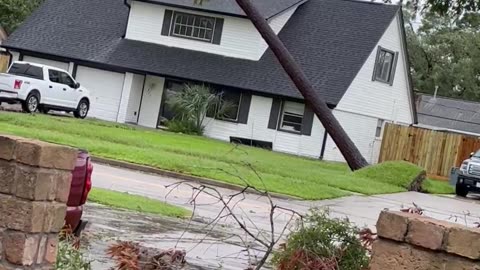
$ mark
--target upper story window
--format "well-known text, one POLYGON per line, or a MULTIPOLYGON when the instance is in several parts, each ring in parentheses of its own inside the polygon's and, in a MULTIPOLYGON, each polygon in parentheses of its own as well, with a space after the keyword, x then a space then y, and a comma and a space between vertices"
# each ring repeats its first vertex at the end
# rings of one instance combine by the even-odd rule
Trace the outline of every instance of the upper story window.
POLYGON ((196 39, 208 42, 212 42, 214 31, 215 22, 215 18, 196 15, 179 12, 174 12, 174 16, 172 34, 174 36, 184 37, 189 38, 196 39))
POLYGON ((195 40, 215 44, 220 44, 224 20, 220 18, 199 15, 169 10, 166 10, 162 31, 162 35, 171 36, 195 40))
POLYGON ((377 52, 377 56, 374 69, 373 80, 386 83, 392 85, 393 83, 396 67, 398 57, 398 53, 391 51, 381 47, 379 47, 377 52))

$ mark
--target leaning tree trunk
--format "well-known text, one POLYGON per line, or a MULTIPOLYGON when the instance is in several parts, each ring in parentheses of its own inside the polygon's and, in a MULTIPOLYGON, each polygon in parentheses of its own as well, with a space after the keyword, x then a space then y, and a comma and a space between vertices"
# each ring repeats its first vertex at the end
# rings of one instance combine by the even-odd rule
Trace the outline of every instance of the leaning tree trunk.
POLYGON ((315 90, 303 71, 283 43, 271 28, 267 22, 259 12, 253 5, 251 0, 236 0, 236 1, 252 22, 276 56, 278 60, 305 99, 306 104, 310 106, 336 144, 352 170, 357 170, 368 165, 368 163, 353 142, 349 137, 325 102, 315 90))

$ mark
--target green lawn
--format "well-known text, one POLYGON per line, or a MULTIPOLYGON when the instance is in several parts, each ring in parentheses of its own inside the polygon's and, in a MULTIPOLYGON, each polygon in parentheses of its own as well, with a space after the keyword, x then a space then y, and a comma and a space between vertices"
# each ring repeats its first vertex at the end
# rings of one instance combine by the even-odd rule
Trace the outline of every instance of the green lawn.
MULTIPOLYGON (((263 183, 269 191, 300 197, 306 199, 325 199, 343 196, 353 193, 359 193, 368 195, 406 191, 402 180, 394 175, 388 181, 359 173, 352 174, 345 164, 319 161, 314 159, 302 158, 244 146, 236 147, 230 144, 198 136, 192 136, 160 131, 149 130, 95 120, 79 120, 71 118, 1 112, 0 117, 0 133, 12 134, 87 149, 95 156, 130 162, 212 179, 243 186, 245 182, 263 189, 263 183), (261 176, 261 181, 256 173, 261 176)), ((429 185, 429 192, 448 191, 448 184, 441 182, 429 185)))
POLYGON ((192 214, 188 210, 178 207, 170 205, 166 203, 141 196, 134 195, 102 189, 97 188, 93 188, 89 195, 89 201, 116 208, 137 211, 143 213, 157 214, 159 215, 171 217, 184 218, 192 214))

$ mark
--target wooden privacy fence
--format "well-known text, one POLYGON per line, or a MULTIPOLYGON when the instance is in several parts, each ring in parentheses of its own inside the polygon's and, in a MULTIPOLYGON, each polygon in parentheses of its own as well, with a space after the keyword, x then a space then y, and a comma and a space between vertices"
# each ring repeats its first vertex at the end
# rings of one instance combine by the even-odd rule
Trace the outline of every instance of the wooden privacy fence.
POLYGON ((463 160, 469 157, 470 153, 480 149, 480 138, 475 136, 467 135, 445 131, 437 131, 418 127, 404 126, 393 124, 386 124, 380 154, 379 162, 398 160, 402 160, 410 162, 424 168, 430 176, 444 179, 449 177, 451 168, 460 166, 463 160))
POLYGON ((7 54, 5 53, 4 55, 1 51, 0 54, 0 73, 3 72, 5 72, 7 70, 10 58, 11 57, 7 54))

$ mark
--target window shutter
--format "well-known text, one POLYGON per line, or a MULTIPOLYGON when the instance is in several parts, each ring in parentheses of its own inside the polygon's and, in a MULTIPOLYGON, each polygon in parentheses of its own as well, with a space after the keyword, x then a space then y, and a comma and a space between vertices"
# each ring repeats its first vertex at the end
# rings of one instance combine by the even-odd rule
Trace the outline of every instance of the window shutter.
POLYGON ((389 80, 389 84, 392 85, 393 85, 394 78, 395 76, 397 63, 398 61, 399 54, 400 53, 396 52, 394 58, 393 64, 391 72, 391 75, 389 80))
POLYGON ((221 39, 223 30, 224 20, 225 19, 220 18, 216 18, 215 27, 214 31, 213 44, 217 44, 217 45, 221 44, 221 39))
POLYGON ((238 123, 245 124, 247 124, 248 120, 249 113, 251 104, 252 95, 249 93, 242 93, 242 94, 239 110, 238 123))
POLYGON ((269 129, 277 129, 279 116, 280 114, 281 109, 282 101, 281 99, 275 99, 274 97, 273 101, 270 116, 268 126, 269 129))
POLYGON ((375 81, 376 80, 376 76, 377 66, 380 56, 380 55, 382 48, 383 47, 379 46, 378 45, 376 58, 375 60, 373 73, 372 77, 372 81, 375 81))
POLYGON ((161 33, 161 35, 165 36, 169 36, 170 32, 171 24, 173 15, 173 11, 171 10, 165 10, 163 25, 161 33))
POLYGON ((303 117, 301 134, 304 135, 310 136, 312 132, 312 129, 314 117, 315 115, 312 109, 307 105, 305 105, 304 117, 303 117))

